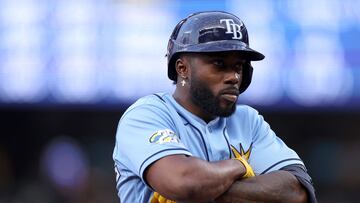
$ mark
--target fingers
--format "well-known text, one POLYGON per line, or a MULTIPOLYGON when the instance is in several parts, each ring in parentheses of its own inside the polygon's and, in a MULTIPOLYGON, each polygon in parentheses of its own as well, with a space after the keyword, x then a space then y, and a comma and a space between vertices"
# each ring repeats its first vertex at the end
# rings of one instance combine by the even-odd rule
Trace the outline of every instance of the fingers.
POLYGON ((155 192, 154 192, 153 196, 150 202, 151 203, 159 203, 158 197, 159 199, 159 193, 155 192))
POLYGON ((157 192, 154 192, 153 196, 150 202, 151 203, 176 203, 175 201, 169 200, 162 196, 157 192))

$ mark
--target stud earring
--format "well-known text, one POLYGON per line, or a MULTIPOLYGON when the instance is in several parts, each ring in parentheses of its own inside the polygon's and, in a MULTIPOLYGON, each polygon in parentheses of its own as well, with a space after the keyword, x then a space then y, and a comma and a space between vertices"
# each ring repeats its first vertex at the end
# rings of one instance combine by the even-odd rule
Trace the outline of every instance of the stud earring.
POLYGON ((236 73, 235 74, 236 79, 240 79, 240 74, 236 73))

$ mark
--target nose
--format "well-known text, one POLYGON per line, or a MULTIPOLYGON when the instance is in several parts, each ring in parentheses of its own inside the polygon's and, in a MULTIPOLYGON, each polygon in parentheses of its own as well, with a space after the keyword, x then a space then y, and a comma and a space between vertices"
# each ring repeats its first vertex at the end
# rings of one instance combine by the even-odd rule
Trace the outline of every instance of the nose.
POLYGON ((234 84, 240 85, 242 77, 243 76, 239 73, 235 71, 227 71, 226 76, 225 83, 227 84, 231 84, 236 85, 234 84))

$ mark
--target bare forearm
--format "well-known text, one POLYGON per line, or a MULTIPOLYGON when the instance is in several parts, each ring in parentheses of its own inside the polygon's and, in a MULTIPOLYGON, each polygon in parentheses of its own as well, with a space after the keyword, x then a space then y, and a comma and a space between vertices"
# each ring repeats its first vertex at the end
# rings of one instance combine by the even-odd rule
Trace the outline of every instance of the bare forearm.
POLYGON ((163 196, 169 199, 179 202, 186 202, 190 201, 197 202, 206 202, 214 199, 223 193, 238 179, 245 173, 245 169, 239 161, 235 160, 228 160, 210 163, 197 158, 180 156, 170 156, 162 159, 157 162, 156 165, 153 165, 146 175, 147 179, 152 187, 163 196), (157 168, 166 168, 167 166, 170 170, 161 170, 161 174, 157 168))
POLYGON ((187 178, 189 182, 190 181, 188 185, 193 193, 191 193, 190 197, 191 201, 198 200, 194 202, 207 201, 212 200, 229 189, 230 186, 243 174, 241 168, 239 162, 232 160, 227 160, 214 163, 203 162, 198 164, 191 164, 195 167, 192 171, 190 176, 190 173, 187 178))
POLYGON ((263 202, 295 202, 293 203, 302 202, 306 202, 307 198, 306 191, 302 187, 298 181, 293 175, 288 172, 284 171, 277 171, 271 173, 250 178, 235 182, 227 191, 216 200, 217 203, 226 203, 263 202))

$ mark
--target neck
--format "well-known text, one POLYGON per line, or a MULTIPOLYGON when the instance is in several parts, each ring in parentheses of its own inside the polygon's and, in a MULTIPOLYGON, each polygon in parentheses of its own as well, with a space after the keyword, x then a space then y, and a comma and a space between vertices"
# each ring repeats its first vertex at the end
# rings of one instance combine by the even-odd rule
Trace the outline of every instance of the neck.
POLYGON ((180 87, 181 88, 177 87, 176 88, 173 94, 173 98, 183 107, 190 112, 197 116, 203 120, 207 123, 216 118, 216 116, 211 115, 202 110, 203 109, 193 103, 191 97, 190 92, 188 88, 180 87))

